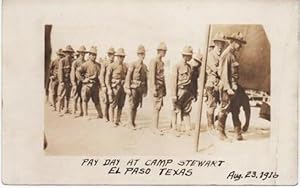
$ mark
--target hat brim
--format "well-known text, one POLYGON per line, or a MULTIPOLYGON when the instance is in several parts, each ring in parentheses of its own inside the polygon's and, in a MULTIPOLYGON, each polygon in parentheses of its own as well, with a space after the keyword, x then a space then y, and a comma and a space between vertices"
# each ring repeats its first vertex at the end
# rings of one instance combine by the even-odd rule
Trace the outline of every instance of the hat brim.
POLYGON ((158 49, 156 50, 167 51, 167 49, 166 49, 158 49))
POLYGON ((63 52, 68 52, 66 53, 70 52, 68 53, 74 53, 74 51, 68 50, 63 50, 63 52))
POLYGON ((213 39, 213 42, 216 42, 217 41, 226 43, 228 41, 221 39, 213 39))
POLYGON ((242 44, 246 44, 248 43, 244 40, 242 40, 235 38, 231 37, 227 37, 227 39, 236 41, 242 44))
POLYGON ((86 51, 78 50, 75 52, 80 53, 89 53, 86 51))
POLYGON ((87 53, 93 54, 97 55, 97 53, 88 51, 87 53))
POLYGON ((125 57, 127 55, 123 54, 115 54, 115 56, 121 56, 125 57))
POLYGON ((186 55, 191 56, 194 54, 192 53, 190 53, 182 52, 182 55, 186 55))

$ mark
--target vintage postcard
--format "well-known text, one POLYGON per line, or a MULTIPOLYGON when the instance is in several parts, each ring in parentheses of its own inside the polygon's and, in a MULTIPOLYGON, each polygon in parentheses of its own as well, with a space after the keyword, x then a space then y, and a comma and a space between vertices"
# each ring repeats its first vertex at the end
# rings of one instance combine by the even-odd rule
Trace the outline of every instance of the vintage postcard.
POLYGON ((139 1, 135 0, 119 1, 38 1, 32 0, 25 2, 14 0, 3 2, 2 45, 2 102, 2 180, 3 184, 58 185, 296 185, 298 181, 298 71, 297 4, 296 0, 256 1, 207 1, 139 1))

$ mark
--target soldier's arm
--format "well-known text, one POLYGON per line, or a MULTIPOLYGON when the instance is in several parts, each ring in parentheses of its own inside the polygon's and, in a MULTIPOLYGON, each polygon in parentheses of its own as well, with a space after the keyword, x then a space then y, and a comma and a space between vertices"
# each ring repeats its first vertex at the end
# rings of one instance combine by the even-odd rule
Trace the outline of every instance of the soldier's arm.
POLYGON ((207 65, 206 69, 208 73, 211 72, 217 73, 218 68, 215 63, 215 61, 211 53, 209 53, 207 59, 207 65))
POLYGON ((229 77, 228 79, 229 75, 227 74, 229 74, 228 70, 231 62, 230 63, 231 59, 229 55, 227 55, 220 58, 219 70, 218 73, 219 71, 220 80, 222 83, 225 91, 226 90, 231 90, 231 88, 229 82, 229 77))
POLYGON ((109 65, 107 68, 106 74, 105 77, 105 82, 108 92, 109 96, 110 95, 112 94, 111 81, 112 67, 109 65))
POLYGON ((72 85, 72 86, 76 86, 77 85, 76 80, 76 65, 77 67, 76 62, 75 60, 72 64, 71 69, 70 78, 72 85))
POLYGON ((84 68, 84 64, 80 65, 76 70, 76 77, 82 81, 84 78, 83 79, 84 68))
POLYGON ((171 86, 172 86, 171 91, 171 95, 173 100, 177 100, 177 90, 178 78, 177 80, 178 76, 178 67, 179 66, 175 65, 172 70, 171 83, 172 83, 171 86))
POLYGON ((145 71, 146 75, 144 76, 146 76, 145 85, 145 90, 144 94, 147 95, 148 91, 148 73, 149 73, 148 69, 146 65, 144 65, 145 67, 145 71))
POLYGON ((58 79, 59 83, 62 83, 63 81, 63 69, 64 59, 62 59, 59 61, 58 70, 58 79))
POLYGON ((150 89, 151 87, 153 91, 156 91, 155 84, 155 75, 156 63, 154 59, 152 60, 151 61, 149 67, 149 83, 150 89))
POLYGON ((52 76, 53 75, 54 67, 54 61, 51 61, 49 68, 49 75, 52 76))
POLYGON ((104 62, 101 67, 99 78, 100 82, 101 88, 105 89, 106 88, 105 79, 105 74, 106 66, 105 68, 104 62))
POLYGON ((130 65, 127 72, 125 80, 125 85, 124 86, 126 89, 130 89, 130 84, 132 77, 132 75, 134 67, 133 63, 131 64, 130 65))

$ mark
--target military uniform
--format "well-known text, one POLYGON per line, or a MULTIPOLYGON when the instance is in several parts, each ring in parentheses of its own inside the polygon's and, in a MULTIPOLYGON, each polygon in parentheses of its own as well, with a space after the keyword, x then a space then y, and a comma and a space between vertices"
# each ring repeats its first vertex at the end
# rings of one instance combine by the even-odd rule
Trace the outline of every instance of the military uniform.
POLYGON ((59 82, 58 79, 58 72, 59 62, 62 58, 64 55, 62 51, 62 49, 59 49, 57 53, 58 57, 54 60, 51 62, 50 67, 50 86, 50 103, 54 108, 54 110, 56 110, 57 94, 59 82))
MULTIPOLYGON (((162 57, 156 57, 150 61, 149 70, 149 80, 150 88, 152 89, 153 97, 153 110, 154 108, 153 120, 154 128, 158 129, 159 115, 159 113, 163 105, 163 97, 166 96, 166 87, 165 82, 164 67, 164 63, 161 58, 162 57)), ((162 50, 167 51, 167 47, 165 43, 161 42, 163 43, 160 43, 157 49, 157 51, 162 50)))
MULTIPOLYGON (((89 59, 89 60, 82 64, 77 70, 77 75, 80 75, 82 82, 82 86, 81 95, 83 100, 85 104, 84 111, 84 115, 87 116, 88 114, 88 103, 91 98, 93 102, 97 111, 99 119, 100 117, 101 119, 103 115, 101 110, 99 96, 99 91, 100 85, 99 81, 100 69, 100 64, 96 62, 89 59)), ((91 47, 90 52, 89 50, 90 55, 91 53, 96 55, 97 52, 95 47, 91 47)))
MULTIPOLYGON (((111 63, 108 57, 101 62, 101 64, 100 79, 99 77, 101 87, 100 91, 101 107, 103 112, 104 118, 107 120, 105 121, 109 121, 109 102, 108 98, 107 87, 105 82, 105 78, 107 70, 108 65, 112 63, 112 61, 111 63)), ((115 52, 114 48, 109 48, 107 53, 110 54, 114 55, 115 53, 115 52)))
MULTIPOLYGON (((220 76, 220 81, 219 86, 220 92, 221 104, 220 111, 218 115, 218 125, 219 135, 221 139, 226 139, 227 137, 225 133, 225 125, 228 113, 233 110, 231 103, 235 95, 238 88, 238 79, 239 75, 238 70, 238 64, 234 52, 234 47, 230 45, 225 49, 220 58, 220 62, 218 72, 220 76)), ((238 140, 242 140, 241 129, 241 125, 236 120, 233 116, 235 130, 238 140)), ((247 43, 243 39, 241 33, 235 33, 227 39, 233 40, 237 40, 239 43, 243 44, 247 43)))
POLYGON ((68 45, 65 50, 62 51, 66 52, 66 56, 60 60, 58 70, 58 78, 59 84, 58 88, 59 108, 59 112, 61 112, 63 105, 65 109, 65 113, 69 113, 69 103, 71 91, 71 84, 70 75, 71 71, 72 61, 71 53, 75 52, 74 51, 70 45, 68 45))
MULTIPOLYGON (((80 75, 77 75, 76 72, 79 67, 84 63, 84 56, 79 55, 76 60, 72 63, 71 76, 72 89, 71 96, 73 100, 74 104, 73 105, 73 114, 76 114, 77 108, 77 103, 79 99, 80 115, 81 117, 83 114, 82 99, 81 95, 82 83, 80 79, 80 75)), ((86 53, 86 48, 83 46, 81 46, 77 52, 77 53, 81 52, 82 53, 86 53)))
MULTIPOLYGON (((129 108, 130 108, 129 119, 129 126, 134 127, 132 128, 136 127, 135 122, 136 117, 137 109, 139 105, 142 106, 142 102, 143 98, 147 93, 148 88, 147 81, 147 75, 148 71, 147 66, 143 63, 142 59, 132 63, 129 67, 125 82, 125 90, 128 96, 129 108)), ((143 46, 139 46, 138 51, 138 53, 145 53, 145 50, 143 46)))
MULTIPOLYGON (((206 114, 207 116, 208 128, 210 129, 214 129, 214 113, 216 109, 218 103, 220 103, 219 89, 218 88, 219 80, 218 69, 220 57, 222 49, 219 49, 219 47, 217 47, 208 52, 207 62, 206 71, 206 86, 205 84, 207 98, 206 102, 207 106, 207 110, 206 114)), ((226 43, 225 37, 223 33, 217 33, 213 40, 213 42, 218 41, 226 43)))
MULTIPOLYGON (((106 76, 105 80, 108 93, 110 106, 109 107, 109 120, 116 125, 119 125, 122 111, 123 106, 124 107, 126 95, 124 89, 125 78, 127 71, 127 66, 123 62, 119 62, 119 60, 116 60, 116 61, 108 65, 107 70, 106 76)), ((116 56, 125 56, 124 48, 123 50, 122 48, 117 50, 116 56)))
MULTIPOLYGON (((189 63, 184 60, 182 60, 179 64, 175 65, 172 72, 172 99, 174 107, 173 110, 173 119, 172 123, 173 129, 175 129, 176 131, 177 125, 177 114, 181 114, 180 118, 182 122, 183 121, 185 126, 185 130, 189 135, 190 133, 189 132, 191 127, 190 118, 190 114, 192 107, 192 101, 195 97, 193 94, 192 76, 193 76, 192 68, 189 63)), ((191 47, 190 46, 186 46, 183 50, 182 55, 192 56, 193 52, 191 47)))

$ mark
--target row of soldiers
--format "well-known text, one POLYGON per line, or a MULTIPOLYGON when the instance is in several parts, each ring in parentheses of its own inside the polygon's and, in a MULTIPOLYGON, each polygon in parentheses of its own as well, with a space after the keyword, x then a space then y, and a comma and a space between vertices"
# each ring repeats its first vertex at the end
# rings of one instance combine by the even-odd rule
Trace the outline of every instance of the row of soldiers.
MULTIPOLYGON (((162 41, 157 48, 157 56, 150 61, 149 68, 144 64, 145 53, 145 49, 143 45, 138 46, 137 53, 137 60, 129 65, 125 64, 124 61, 126 55, 123 48, 119 48, 116 52, 113 48, 109 48, 107 52, 107 58, 96 63, 97 51, 96 47, 92 46, 88 52, 83 45, 78 49, 76 57, 72 58, 75 52, 71 46, 69 45, 57 52, 58 57, 50 64, 50 97, 53 108, 61 113, 70 113, 69 108, 69 102, 71 97, 73 100, 72 113, 76 115, 79 106, 79 116, 88 116, 88 103, 91 98, 98 113, 98 118, 104 118, 115 126, 119 126, 121 116, 125 101, 126 95, 128 96, 129 108, 128 126, 136 130, 136 125, 135 121, 137 113, 137 108, 142 105, 142 99, 147 96, 148 88, 151 89, 151 96, 153 100, 153 128, 159 135, 164 133, 158 128, 160 111, 163 105, 163 99, 166 95, 166 88, 163 59, 167 51, 167 45, 162 41), (84 59, 86 53, 89 56, 87 60, 84 59)), ((208 53, 206 75, 207 113, 208 125, 209 129, 214 129, 214 113, 217 105, 220 104, 221 109, 218 115, 218 130, 220 139, 226 139, 225 128, 226 117, 229 112, 233 112, 230 103, 232 97, 237 89, 238 73, 238 64, 235 58, 234 51, 237 51, 245 42, 241 33, 235 33, 230 37, 226 37, 221 33, 217 33, 213 40, 214 44, 214 48, 208 53), (225 44, 229 39, 229 44, 226 50, 223 51, 225 44)), ((190 113, 192 109, 192 102, 197 100, 198 93, 197 89, 198 83, 199 72, 202 60, 201 54, 194 54, 191 46, 185 46, 182 51, 182 60, 173 67, 172 74, 171 93, 173 106, 172 115, 172 129, 179 137, 182 132, 191 135, 191 128, 190 113)), ((234 121, 238 140, 242 139, 240 126, 234 121)))

